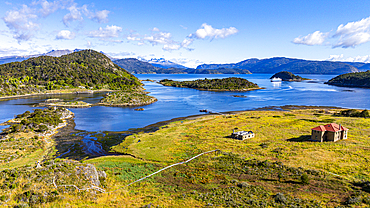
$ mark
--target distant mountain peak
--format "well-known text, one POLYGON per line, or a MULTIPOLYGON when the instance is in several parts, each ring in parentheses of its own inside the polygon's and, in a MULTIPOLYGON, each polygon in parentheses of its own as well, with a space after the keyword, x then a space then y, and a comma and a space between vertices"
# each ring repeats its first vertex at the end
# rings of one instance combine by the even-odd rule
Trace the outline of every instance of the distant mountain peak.
POLYGON ((83 50, 85 49, 75 49, 73 50, 66 49, 62 50, 52 50, 48 52, 41 54, 28 55, 16 56, 10 56, 0 57, 0 64, 3 64, 13 62, 20 62, 28 59, 31 58, 42 56, 47 56, 58 57, 69 54, 74 52, 78 52, 83 50))
POLYGON ((150 60, 146 60, 143 58, 138 58, 139 60, 150 63, 151 64, 156 67, 165 68, 188 68, 184 66, 171 61, 167 60, 163 58, 151 58, 150 60))

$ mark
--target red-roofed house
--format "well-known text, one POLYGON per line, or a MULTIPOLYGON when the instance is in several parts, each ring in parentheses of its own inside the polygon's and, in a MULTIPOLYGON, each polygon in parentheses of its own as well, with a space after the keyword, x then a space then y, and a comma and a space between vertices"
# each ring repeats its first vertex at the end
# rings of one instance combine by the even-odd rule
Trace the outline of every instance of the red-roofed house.
POLYGON ((335 123, 329 123, 331 124, 321 125, 316 127, 312 129, 311 140, 320 142, 331 141, 335 142, 342 139, 347 139, 347 135, 348 129, 342 126, 335 123))

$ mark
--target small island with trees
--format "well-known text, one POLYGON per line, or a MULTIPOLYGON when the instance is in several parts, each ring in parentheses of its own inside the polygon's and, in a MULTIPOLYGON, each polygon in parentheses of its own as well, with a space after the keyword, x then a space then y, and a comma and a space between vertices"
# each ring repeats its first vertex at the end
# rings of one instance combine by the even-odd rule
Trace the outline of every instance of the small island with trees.
POLYGON ((280 72, 279 72, 273 75, 270 79, 276 78, 280 78, 283 81, 297 81, 308 80, 310 79, 299 77, 301 76, 295 75, 293 73, 286 71, 282 71, 280 72))
POLYGON ((147 92, 143 91, 128 92, 122 91, 117 91, 119 92, 115 92, 107 93, 103 99, 102 99, 98 105, 109 106, 118 106, 116 107, 125 106, 137 106, 148 105, 157 101, 155 97, 147 95, 147 92))
POLYGON ((164 80, 159 81, 159 83, 165 86, 181 87, 186 88, 192 88, 200 90, 215 91, 248 91, 260 89, 264 89, 260 87, 255 83, 254 83, 242 78, 230 77, 232 78, 214 79, 200 79, 192 81, 175 81, 167 79, 162 79, 164 80))
POLYGON ((364 72, 348 73, 337 76, 331 79, 327 82, 324 84, 326 84, 343 87, 353 87, 370 88, 370 70, 364 72))

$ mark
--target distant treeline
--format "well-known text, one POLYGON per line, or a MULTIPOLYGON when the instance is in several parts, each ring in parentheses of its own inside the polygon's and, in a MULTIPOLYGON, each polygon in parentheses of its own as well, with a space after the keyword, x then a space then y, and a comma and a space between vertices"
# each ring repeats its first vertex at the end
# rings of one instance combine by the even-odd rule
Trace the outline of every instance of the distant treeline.
POLYGON ((338 113, 333 114, 336 116, 353 117, 360 117, 369 118, 370 116, 369 111, 367 110, 362 110, 362 111, 354 109, 347 109, 349 110, 344 110, 338 113))

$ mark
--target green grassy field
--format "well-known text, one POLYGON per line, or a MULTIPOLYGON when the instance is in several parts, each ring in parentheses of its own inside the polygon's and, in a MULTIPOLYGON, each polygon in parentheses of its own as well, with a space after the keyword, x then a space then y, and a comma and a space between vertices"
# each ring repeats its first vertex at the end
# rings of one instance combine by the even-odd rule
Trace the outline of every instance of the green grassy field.
MULTIPOLYGON (((369 165, 370 151, 370 119, 333 116, 339 109, 320 109, 308 108, 285 111, 251 111, 227 115, 210 115, 198 118, 180 120, 161 126, 156 132, 137 132, 124 138, 119 133, 109 134, 107 138, 113 139, 111 143, 103 138, 98 139, 105 142, 105 150, 111 144, 111 152, 126 154, 118 156, 107 156, 84 160, 80 163, 57 159, 41 165, 47 167, 58 164, 59 169, 52 171, 50 168, 44 171, 50 175, 45 177, 46 183, 37 182, 48 195, 44 201, 38 201, 31 206, 54 207, 201 207, 206 206, 219 207, 370 207, 370 170, 369 165), (73 189, 62 190, 53 186, 51 179, 54 175, 62 175, 67 178, 57 181, 62 184, 74 184, 74 166, 85 166, 92 163, 99 171, 103 171, 107 174, 106 178, 99 178, 103 192, 95 191, 77 191, 73 189), (330 142, 319 143, 306 141, 310 138, 311 128, 333 122, 337 123, 349 128, 348 139, 334 143, 330 142), (158 174, 128 186, 132 182, 157 171, 169 165, 184 161, 198 154, 215 149, 219 151, 204 155, 185 164, 178 165, 163 171, 158 174), (252 130, 255 134, 255 138, 243 141, 230 138, 233 129, 240 130, 252 130), (58 191, 56 196, 53 191, 58 191), (117 141, 123 141, 117 145, 117 141)), ((15 179, 10 173, 0 181, 0 185, 14 191, 11 198, 3 192, 6 197, 0 198, 2 204, 15 205, 22 203, 19 196, 28 191, 36 191, 25 185, 9 188, 9 180, 16 181, 20 184, 35 180, 21 174, 15 179)), ((76 180, 77 187, 88 187, 86 180, 76 180)))

